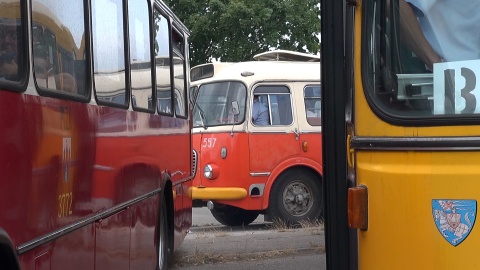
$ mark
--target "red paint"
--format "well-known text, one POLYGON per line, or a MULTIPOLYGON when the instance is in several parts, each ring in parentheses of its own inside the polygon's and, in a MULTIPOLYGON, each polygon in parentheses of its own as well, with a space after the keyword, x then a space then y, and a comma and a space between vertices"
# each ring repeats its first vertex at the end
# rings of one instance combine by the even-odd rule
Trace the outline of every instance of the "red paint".
MULTIPOLYGON (((179 246, 191 224, 191 200, 187 192, 191 184, 189 180, 191 165, 191 150, 189 120, 129 111, 49 98, 33 96, 0 90, 0 203, 2 210, 0 217, 0 228, 4 230, 15 248, 37 238, 48 234, 89 217, 94 214, 162 187, 162 179, 170 180, 177 196, 170 204, 174 212, 175 248, 179 246)), ((74 231, 22 254, 18 258, 22 269, 144 269, 153 269, 156 262, 157 232, 159 197, 155 196, 139 202, 120 212, 74 231)))

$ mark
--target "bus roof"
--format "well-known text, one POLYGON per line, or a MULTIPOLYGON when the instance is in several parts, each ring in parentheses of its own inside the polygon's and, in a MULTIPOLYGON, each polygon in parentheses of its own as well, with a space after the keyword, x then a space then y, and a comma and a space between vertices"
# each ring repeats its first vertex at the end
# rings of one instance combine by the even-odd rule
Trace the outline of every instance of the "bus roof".
POLYGON ((247 82, 247 83, 252 82, 268 80, 273 81, 320 81, 320 62, 277 61, 247 61, 249 62, 227 63, 219 62, 199 65, 192 68, 191 73, 191 82, 202 83, 221 80, 241 80, 247 82))
POLYGON ((258 54, 252 57, 256 60, 259 61, 295 61, 316 62, 320 62, 320 56, 316 55, 299 52, 284 50, 273 50, 275 51, 270 51, 258 54))

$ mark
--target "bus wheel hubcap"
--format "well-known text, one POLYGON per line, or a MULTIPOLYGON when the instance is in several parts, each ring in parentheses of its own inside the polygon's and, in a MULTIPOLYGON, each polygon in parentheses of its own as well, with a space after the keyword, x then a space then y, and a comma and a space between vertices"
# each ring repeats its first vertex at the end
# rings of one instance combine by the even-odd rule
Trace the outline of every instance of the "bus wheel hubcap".
POLYGON ((303 183, 299 181, 292 181, 285 189, 283 195, 284 200, 283 201, 284 207, 288 214, 295 216, 301 216, 307 214, 311 208, 313 203, 312 190, 307 186, 303 183))

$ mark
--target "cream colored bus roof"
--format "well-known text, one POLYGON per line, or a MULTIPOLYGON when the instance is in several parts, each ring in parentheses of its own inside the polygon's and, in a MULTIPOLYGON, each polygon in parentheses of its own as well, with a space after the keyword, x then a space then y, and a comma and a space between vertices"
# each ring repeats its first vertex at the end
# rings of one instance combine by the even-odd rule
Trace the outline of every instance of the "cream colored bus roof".
POLYGON ((259 61, 297 61, 316 62, 320 62, 320 57, 319 55, 315 55, 304 53, 292 51, 284 50, 273 50, 275 51, 270 51, 258 54, 252 57, 256 60, 259 61))
POLYGON ((320 82, 320 62, 305 62, 283 61, 247 61, 249 62, 227 63, 221 63, 219 62, 201 65, 193 68, 209 65, 213 66, 214 76, 196 81, 192 82, 192 85, 222 80, 236 80, 243 81, 248 84, 259 81, 316 81, 320 82))

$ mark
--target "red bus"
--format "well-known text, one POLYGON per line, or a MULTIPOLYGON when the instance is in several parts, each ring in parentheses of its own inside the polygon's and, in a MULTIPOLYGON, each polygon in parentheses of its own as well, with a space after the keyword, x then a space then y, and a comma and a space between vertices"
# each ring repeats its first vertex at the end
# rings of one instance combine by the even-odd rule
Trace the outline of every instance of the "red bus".
POLYGON ((231 226, 248 225, 263 213, 265 220, 279 220, 291 224, 309 220, 314 221, 320 218, 322 209, 322 193, 321 189, 322 173, 321 159, 322 153, 321 143, 322 131, 320 109, 321 99, 320 60, 319 56, 289 51, 277 50, 256 55, 253 61, 234 63, 217 62, 193 67, 191 71, 191 90, 197 96, 193 114, 193 146, 197 159, 199 170, 193 181, 192 196, 195 206, 208 206, 215 219, 224 225, 231 226), (255 110, 257 105, 261 108, 259 118, 255 110))
POLYGON ((189 193, 193 172, 190 111, 187 93, 189 79, 188 30, 161 1, 110 0, 72 1, 42 0, 0 0, 0 201, 2 208, 0 219, 0 269, 166 269, 168 258, 181 244, 192 222, 192 201, 189 193))

